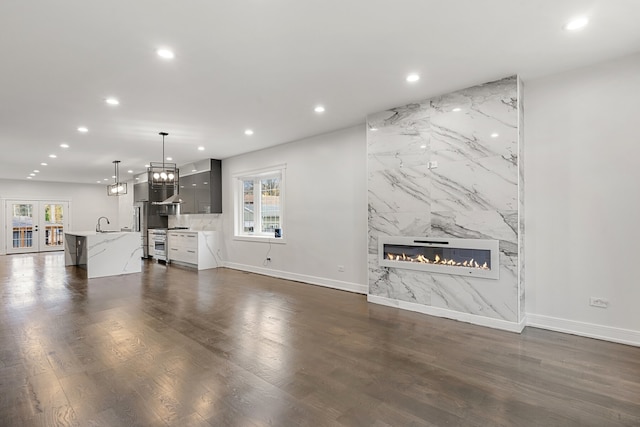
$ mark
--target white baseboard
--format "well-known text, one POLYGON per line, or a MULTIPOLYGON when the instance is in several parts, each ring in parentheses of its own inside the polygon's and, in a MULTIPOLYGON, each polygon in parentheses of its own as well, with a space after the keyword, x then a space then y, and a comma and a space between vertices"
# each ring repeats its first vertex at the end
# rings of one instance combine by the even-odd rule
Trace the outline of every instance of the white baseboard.
POLYGON ((374 303, 421 313, 438 317, 441 317, 493 328, 512 332, 521 333, 525 326, 525 319, 519 323, 465 313, 458 312, 446 309, 392 299, 368 294, 367 301, 374 303))
POLYGON ((527 313, 527 326, 528 326, 576 335, 624 344, 635 346, 640 346, 640 331, 612 327, 571 320, 541 315, 531 314, 527 313))
POLYGON ((228 262, 224 262, 223 266, 228 268, 255 273, 273 277, 302 282, 320 286, 357 293, 364 294, 368 293, 368 286, 366 285, 349 282, 341 281, 325 278, 271 269, 254 266, 228 262))

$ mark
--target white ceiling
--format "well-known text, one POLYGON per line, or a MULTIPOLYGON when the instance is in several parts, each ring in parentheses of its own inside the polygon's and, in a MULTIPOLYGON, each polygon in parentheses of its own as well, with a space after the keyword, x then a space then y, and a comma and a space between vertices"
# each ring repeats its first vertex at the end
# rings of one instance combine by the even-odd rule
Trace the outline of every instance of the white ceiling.
POLYGON ((25 179, 35 168, 41 171, 34 180, 93 183, 113 175, 112 160, 121 160, 120 178, 128 178, 127 169, 140 173, 149 161, 162 161, 162 143, 158 132, 167 131, 166 152, 178 165, 208 157, 223 158, 358 124, 370 113, 518 73, 524 81, 640 51, 640 0, 199 0, 67 0, 63 1, 1 0, 0 5, 0 148, 0 178, 25 179), (577 15, 587 15, 591 23, 581 32, 570 33, 562 29, 567 20, 577 15), (158 47, 172 47, 177 57, 172 61, 163 60, 154 53, 158 47), (411 71, 422 75, 418 83, 407 83, 404 79, 411 71), (109 106, 104 102, 109 95, 119 98, 120 106, 109 106), (327 107, 321 116, 312 110, 317 103, 327 107), (81 125, 89 127, 87 135, 75 131, 81 125), (250 137, 243 133, 248 127, 256 132, 250 137), (65 150, 58 146, 65 141, 71 147, 65 150))

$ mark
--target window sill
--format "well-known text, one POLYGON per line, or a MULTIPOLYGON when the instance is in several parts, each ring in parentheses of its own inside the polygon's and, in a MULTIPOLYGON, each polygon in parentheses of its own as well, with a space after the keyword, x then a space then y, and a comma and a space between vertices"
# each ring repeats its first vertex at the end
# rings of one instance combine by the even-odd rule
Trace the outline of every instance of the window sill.
POLYGON ((286 244, 286 238, 277 238, 270 236, 241 236, 235 235, 232 240, 241 241, 259 242, 263 243, 282 244, 286 244))

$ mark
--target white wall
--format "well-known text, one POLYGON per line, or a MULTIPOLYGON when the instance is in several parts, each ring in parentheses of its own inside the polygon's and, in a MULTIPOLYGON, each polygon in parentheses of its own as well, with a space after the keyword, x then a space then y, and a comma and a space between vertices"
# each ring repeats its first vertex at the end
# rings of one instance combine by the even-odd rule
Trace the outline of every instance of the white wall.
POLYGON ((367 269, 367 225, 366 146, 364 125, 343 130, 226 159, 222 162, 223 200, 223 223, 228 263, 231 267, 366 293, 367 269), (287 244, 272 244, 269 255, 273 261, 265 266, 264 261, 269 247, 269 243, 240 241, 232 239, 234 228, 233 183, 232 174, 263 168, 286 163, 285 222, 283 229, 287 244), (344 266, 344 272, 338 271, 338 265, 344 266))
MULTIPOLYGON (((107 227, 103 219, 102 224, 104 229, 119 229, 118 218, 118 197, 108 197, 106 191, 106 185, 77 184, 63 183, 36 182, 23 180, 0 180, 0 199, 71 200, 69 217, 71 230, 94 230, 99 216, 107 216, 112 224, 107 227)), ((0 252, 5 253, 5 208, 0 213, 0 252)))
POLYGON ((637 267, 640 259, 640 142, 638 126, 640 115, 640 54, 606 63, 526 82, 525 89, 525 187, 527 239, 526 244, 526 305, 531 323, 567 331, 576 330, 586 335, 599 336, 640 344, 640 274, 637 267), (591 307, 588 300, 592 296, 609 299, 608 309, 591 307))

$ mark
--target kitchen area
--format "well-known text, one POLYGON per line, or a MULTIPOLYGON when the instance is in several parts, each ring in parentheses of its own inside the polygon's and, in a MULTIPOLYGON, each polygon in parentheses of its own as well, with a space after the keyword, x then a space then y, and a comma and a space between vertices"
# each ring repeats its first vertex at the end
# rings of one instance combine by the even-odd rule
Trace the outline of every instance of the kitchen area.
MULTIPOLYGON (((134 186, 133 207, 133 223, 132 230, 141 233, 142 257, 156 262, 181 264, 199 269, 218 267, 221 263, 222 240, 219 228, 219 217, 222 212, 221 160, 204 159, 187 165, 180 169, 175 168, 173 182, 166 182, 153 176, 158 173, 150 167, 148 173, 137 176, 134 186)), ((173 171, 168 171, 165 163, 165 169, 168 177, 173 171)))
POLYGON ((119 220, 120 230, 111 229, 108 217, 99 217, 94 231, 70 231, 65 233, 65 266, 73 265, 86 269, 88 278, 100 277, 141 272, 142 262, 155 262, 167 265, 173 264, 200 270, 222 266, 222 236, 220 231, 222 207, 221 182, 221 160, 204 159, 184 165, 181 169, 172 163, 150 163, 147 171, 134 177, 129 184, 129 194, 124 190, 123 197, 119 198, 120 216, 119 220))

